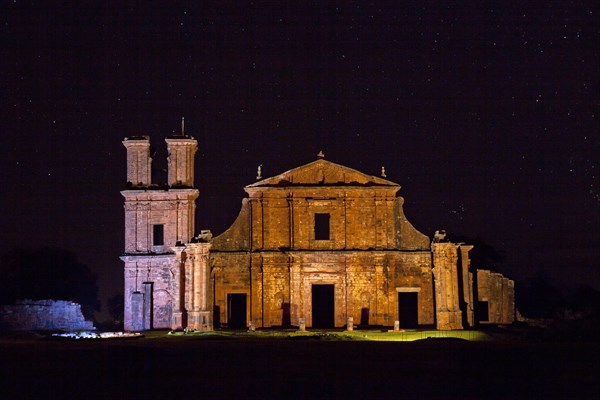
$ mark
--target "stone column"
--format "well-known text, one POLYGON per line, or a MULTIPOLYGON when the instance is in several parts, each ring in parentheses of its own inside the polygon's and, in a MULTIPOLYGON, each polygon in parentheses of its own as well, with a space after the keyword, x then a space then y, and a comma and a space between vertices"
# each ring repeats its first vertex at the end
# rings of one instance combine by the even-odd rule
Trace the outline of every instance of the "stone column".
POLYGON ((373 315, 374 319, 373 324, 378 325, 389 325, 388 298, 386 280, 386 275, 384 266, 385 258, 383 255, 379 254, 373 257, 373 261, 375 265, 375 311, 373 315))
POLYGON ((465 310, 467 323, 470 327, 474 326, 474 314, 473 291, 473 274, 469 271, 470 267, 470 261, 469 252, 475 246, 460 244, 461 260, 461 276, 463 287, 463 295, 466 308, 465 310))
POLYGON ((250 264, 251 286, 250 290, 251 304, 251 312, 250 319, 254 322, 256 326, 263 327, 265 322, 263 306, 263 276, 262 257, 258 254, 253 254, 250 260, 251 266, 250 264))
POLYGON ((375 265, 375 312, 373 313, 374 321, 374 325, 385 325, 384 312, 384 301, 383 284, 385 278, 383 272, 384 267, 381 265, 375 265))
POLYGON ((299 326, 299 321, 301 310, 301 296, 302 286, 301 271, 301 267, 298 261, 294 260, 290 268, 290 285, 289 283, 290 291, 290 322, 292 326, 299 326))
POLYGON ((213 329, 212 318, 212 304, 210 296, 210 272, 209 257, 210 243, 190 243, 185 246, 188 251, 192 262, 193 287, 191 295, 192 310, 189 312, 188 323, 188 329, 199 331, 209 331, 213 329))
POLYGON ((184 277, 185 273, 184 267, 185 265, 185 246, 178 246, 172 248, 175 254, 175 260, 172 267, 173 275, 173 287, 172 291, 173 297, 172 309, 171 330, 180 330, 187 326, 187 320, 184 320, 184 312, 185 308, 183 304, 184 296, 183 292, 185 283, 184 277))
POLYGON ((444 330, 463 329, 462 322, 462 313, 460 309, 458 277, 457 263, 458 259, 458 245, 453 243, 447 242, 437 243, 435 242, 431 244, 433 256, 433 269, 435 289, 437 329, 444 330))

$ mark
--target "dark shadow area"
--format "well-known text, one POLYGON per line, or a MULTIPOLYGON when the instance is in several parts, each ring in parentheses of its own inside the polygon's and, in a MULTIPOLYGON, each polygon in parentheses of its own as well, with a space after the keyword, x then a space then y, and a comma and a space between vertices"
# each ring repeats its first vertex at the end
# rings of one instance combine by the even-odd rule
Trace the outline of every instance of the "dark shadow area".
POLYGON ((557 316, 558 312, 566 305, 565 299, 561 290, 550 278, 543 270, 539 270, 532 279, 525 283, 516 287, 516 303, 519 310, 526 316, 532 318, 551 318, 557 316))
POLYGON ((282 303, 282 327, 285 328, 289 328, 291 325, 291 304, 289 303, 282 303))
POLYGON ((217 329, 221 328, 221 313, 220 306, 216 305, 213 308, 213 325, 215 329, 217 329))
POLYGON ((375 342, 330 340, 246 339, 234 336, 225 338, 214 335, 183 337, 168 337, 145 338, 127 341, 87 342, 58 341, 21 338, 11 341, 0 337, 1 374, 11 378, 0 381, 3 396, 7 398, 76 398, 97 399, 120 398, 142 399, 189 398, 190 383, 200 379, 202 397, 213 399, 372 399, 395 398, 449 399, 559 399, 598 398, 600 387, 597 377, 597 361, 600 357, 599 342, 574 343, 502 341, 498 342, 473 342, 449 338, 428 339, 415 342, 375 342))
POLYGON ((474 311, 475 315, 475 320, 480 323, 489 321, 489 305, 487 301, 476 301, 475 303, 475 307, 474 311))
POLYGON ((74 252, 57 248, 27 249, 16 248, 4 254, 0 258, 0 304, 13 304, 16 300, 23 299, 43 300, 47 299, 72 301, 80 304, 83 313, 88 319, 92 319, 94 311, 99 311, 101 307, 98 295, 97 278, 86 265, 79 262, 74 252))

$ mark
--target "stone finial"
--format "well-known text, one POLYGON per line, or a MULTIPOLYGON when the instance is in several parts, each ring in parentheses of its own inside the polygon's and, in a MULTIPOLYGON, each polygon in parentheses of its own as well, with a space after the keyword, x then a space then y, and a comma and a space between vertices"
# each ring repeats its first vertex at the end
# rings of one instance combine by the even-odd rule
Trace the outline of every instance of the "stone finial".
POLYGON ((383 165, 381 168, 381 177, 385 177, 383 178, 387 177, 385 172, 385 168, 383 165))
POLYGON ((325 156, 322 150, 317 154, 317 157, 321 158, 325 158, 325 156))
POLYGON ((262 179, 262 164, 260 164, 257 168, 257 174, 256 179, 258 180, 262 179))
POLYGON ((197 235, 196 238, 198 242, 210 242, 213 236, 210 230, 202 230, 201 229, 200 234, 197 235))
POLYGON ((444 230, 436 230, 434 236, 434 238, 433 242, 436 243, 444 242, 446 238, 446 231, 444 230))

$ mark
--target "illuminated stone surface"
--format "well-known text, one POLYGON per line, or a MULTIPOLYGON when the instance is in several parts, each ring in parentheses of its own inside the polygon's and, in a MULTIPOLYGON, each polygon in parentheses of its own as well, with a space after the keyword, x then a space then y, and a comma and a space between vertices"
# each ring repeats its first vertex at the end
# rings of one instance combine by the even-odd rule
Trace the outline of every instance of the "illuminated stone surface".
POLYGON ((0 329, 7 330, 62 330, 66 331, 87 330, 95 330, 92 321, 86 321, 81 311, 80 305, 69 301, 53 300, 18 300, 15 305, 8 305, 0 306, 0 329))
MULTIPOLYGON (((239 215, 229 229, 214 239, 207 233, 193 239, 193 222, 198 191, 193 188, 193 156, 196 151, 196 141, 189 137, 167 140, 169 151, 169 190, 159 190, 154 187, 137 187, 121 192, 125 198, 125 254, 121 258, 125 263, 125 330, 138 330, 158 328, 209 330, 214 326, 257 327, 299 326, 314 327, 345 327, 350 319, 358 326, 374 325, 393 326, 397 320, 401 329, 435 324, 438 329, 460 329, 474 325, 473 274, 470 270, 468 253, 472 246, 447 242, 437 235, 433 242, 414 228, 404 215, 403 198, 398 196, 399 184, 321 159, 246 186, 247 198, 243 199, 239 215)), ((514 286, 512 291, 487 290, 490 307, 500 307, 502 318, 493 320, 511 323, 507 309, 514 306, 514 286)), ((140 150, 124 141, 128 154, 128 168, 139 168, 130 152, 140 150)), ((128 177, 140 174, 128 170, 128 177)))
POLYGON ((486 270, 477 270, 477 283, 478 301, 483 302, 487 302, 487 307, 488 321, 480 321, 480 323, 505 324, 511 324, 515 319, 515 300, 514 281, 507 278, 501 274, 486 270))

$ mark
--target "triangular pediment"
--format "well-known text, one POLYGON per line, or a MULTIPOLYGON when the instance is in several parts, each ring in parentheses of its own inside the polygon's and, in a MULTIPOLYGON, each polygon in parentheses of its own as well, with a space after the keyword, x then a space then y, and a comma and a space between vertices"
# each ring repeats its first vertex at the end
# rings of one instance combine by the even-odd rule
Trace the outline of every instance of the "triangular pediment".
POLYGON ((347 167, 322 159, 318 160, 287 171, 279 175, 264 179, 247 186, 247 188, 266 187, 309 186, 376 186, 399 187, 399 184, 374 176, 368 175, 354 169, 347 167))

